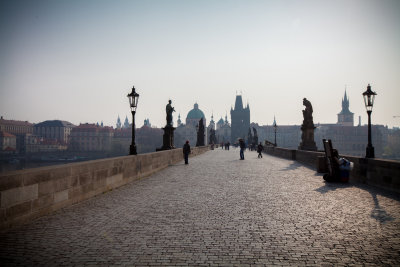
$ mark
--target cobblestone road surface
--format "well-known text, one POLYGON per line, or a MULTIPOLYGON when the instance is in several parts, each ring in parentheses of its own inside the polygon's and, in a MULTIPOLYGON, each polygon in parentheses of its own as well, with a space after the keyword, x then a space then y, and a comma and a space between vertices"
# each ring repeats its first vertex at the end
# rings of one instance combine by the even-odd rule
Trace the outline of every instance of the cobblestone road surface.
POLYGON ((325 184, 320 175, 296 162, 264 155, 264 159, 257 159, 257 152, 246 152, 244 161, 239 160, 239 150, 227 151, 218 149, 190 159, 190 164, 186 166, 181 162, 149 177, 44 217, 0 235, 0 265, 81 266, 117 265, 140 266, 147 265, 196 266, 305 265, 309 266, 380 265, 400 265, 400 197, 372 187, 352 184, 325 184))

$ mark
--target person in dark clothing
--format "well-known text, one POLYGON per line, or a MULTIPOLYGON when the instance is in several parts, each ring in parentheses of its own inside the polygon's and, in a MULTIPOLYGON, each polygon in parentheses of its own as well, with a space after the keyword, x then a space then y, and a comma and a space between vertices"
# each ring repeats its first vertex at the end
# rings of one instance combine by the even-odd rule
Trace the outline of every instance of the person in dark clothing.
POLYGON ((190 145, 189 146, 189 141, 187 140, 183 147, 183 151, 185 162, 185 164, 188 164, 188 157, 191 152, 190 145))
POLYGON ((257 146, 258 158, 262 158, 262 154, 263 148, 261 141, 260 144, 257 146))
POLYGON ((244 143, 243 139, 239 139, 240 151, 240 159, 243 160, 244 160, 244 151, 246 148, 245 141, 244 143))

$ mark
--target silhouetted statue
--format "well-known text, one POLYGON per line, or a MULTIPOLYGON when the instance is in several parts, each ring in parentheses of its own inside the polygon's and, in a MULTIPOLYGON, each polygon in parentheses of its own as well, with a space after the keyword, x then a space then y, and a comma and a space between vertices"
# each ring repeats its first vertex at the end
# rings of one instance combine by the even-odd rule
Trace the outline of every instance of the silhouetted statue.
POLYGON ((174 107, 171 106, 172 101, 170 99, 169 102, 166 106, 166 114, 167 126, 170 125, 168 126, 173 126, 173 122, 172 113, 173 112, 175 111, 174 107))
POLYGON ((311 126, 314 127, 313 120, 313 115, 312 117, 313 109, 310 101, 308 101, 305 97, 303 100, 303 105, 306 107, 305 110, 301 111, 303 112, 303 116, 304 120, 303 121, 303 125, 311 126))
POLYGON ((172 101, 170 99, 169 102, 166 106, 166 118, 167 122, 166 127, 162 128, 164 132, 163 137, 163 145, 161 148, 157 148, 156 151, 160 151, 165 150, 174 149, 174 132, 175 128, 173 126, 172 118, 172 114, 175 110, 171 105, 172 101))
POLYGON ((215 130, 211 128, 210 131, 209 144, 215 144, 217 143, 216 139, 215 130))
POLYGON ((250 150, 252 147, 253 141, 253 137, 251 132, 251 128, 249 128, 248 133, 247 144, 249 147, 250 150))
POLYGON ((203 118, 201 118, 199 122, 199 125, 197 135, 197 139, 196 146, 203 146, 205 145, 204 138, 205 131, 204 130, 203 118))
POLYGON ((253 126, 253 144, 254 150, 258 144, 258 136, 257 131, 253 126))
POLYGON ((302 133, 302 141, 299 146, 300 151, 301 150, 305 150, 316 151, 317 149, 316 142, 315 144, 314 137, 314 131, 316 127, 314 126, 312 112, 313 114, 313 109, 310 101, 308 101, 305 97, 303 100, 303 104, 306 108, 302 111, 303 113, 303 123, 301 127, 302 133))

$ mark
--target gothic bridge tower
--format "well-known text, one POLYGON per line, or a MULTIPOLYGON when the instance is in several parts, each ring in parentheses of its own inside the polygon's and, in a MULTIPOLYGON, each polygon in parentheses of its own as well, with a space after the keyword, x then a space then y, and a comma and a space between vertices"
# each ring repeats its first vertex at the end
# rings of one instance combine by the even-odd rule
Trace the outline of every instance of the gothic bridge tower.
POLYGON ((231 143, 235 143, 239 137, 244 139, 242 140, 246 140, 245 138, 247 135, 248 130, 250 126, 250 114, 249 103, 244 109, 243 105, 242 96, 240 95, 236 95, 235 106, 233 110, 231 107, 231 143))

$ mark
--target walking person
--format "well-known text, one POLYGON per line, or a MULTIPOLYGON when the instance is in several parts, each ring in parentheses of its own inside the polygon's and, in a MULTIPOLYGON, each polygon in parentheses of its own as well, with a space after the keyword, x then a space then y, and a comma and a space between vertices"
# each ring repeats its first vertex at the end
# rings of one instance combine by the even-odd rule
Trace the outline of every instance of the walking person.
POLYGON ((244 160, 244 151, 246 148, 245 141, 244 143, 243 139, 239 139, 240 153, 240 160, 244 160))
POLYGON ((185 164, 188 164, 188 157, 191 152, 190 145, 189 146, 189 141, 187 140, 183 147, 183 151, 185 162, 185 164))
POLYGON ((257 146, 258 158, 262 158, 263 156, 262 155, 263 147, 261 141, 260 144, 257 146))

